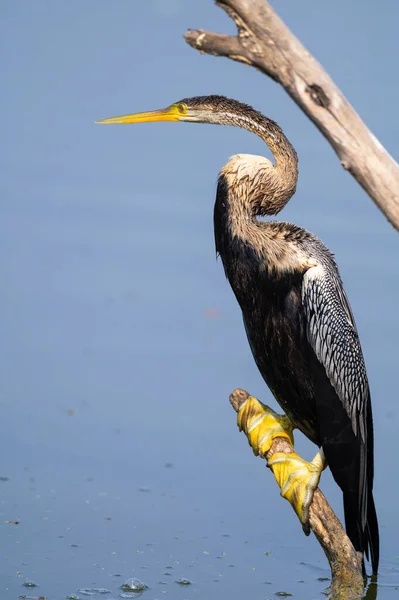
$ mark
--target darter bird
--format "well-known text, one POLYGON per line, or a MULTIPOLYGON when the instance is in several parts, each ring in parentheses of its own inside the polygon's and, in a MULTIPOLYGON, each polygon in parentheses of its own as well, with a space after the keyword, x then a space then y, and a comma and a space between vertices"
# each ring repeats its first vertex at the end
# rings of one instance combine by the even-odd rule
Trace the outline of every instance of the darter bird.
POLYGON ((346 530, 356 550, 370 557, 373 573, 377 573, 379 557, 379 540, 378 525, 373 496, 373 427, 370 394, 365 365, 353 315, 333 256, 323 243, 310 232, 288 222, 258 221, 257 216, 277 215, 295 193, 298 175, 298 161, 296 152, 278 124, 247 105, 218 95, 182 99, 165 109, 105 119, 99 123, 130 123, 160 121, 180 121, 238 126, 256 134, 267 144, 275 159, 274 165, 265 157, 242 154, 234 155, 220 171, 214 210, 214 225, 216 249, 222 260, 225 273, 240 306, 250 347, 261 375, 294 427, 299 429, 320 448, 312 465, 318 465, 318 478, 301 482, 309 488, 301 505, 295 507, 304 525, 309 521, 308 508, 326 460, 336 482, 342 490, 346 530))

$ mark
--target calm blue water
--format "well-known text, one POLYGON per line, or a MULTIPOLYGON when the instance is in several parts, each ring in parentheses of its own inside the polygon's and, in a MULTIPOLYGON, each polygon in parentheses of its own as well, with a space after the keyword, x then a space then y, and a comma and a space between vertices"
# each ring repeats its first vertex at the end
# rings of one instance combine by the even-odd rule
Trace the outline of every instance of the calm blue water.
MULTIPOLYGON (((190 94, 223 93, 251 103, 280 122, 299 152, 301 171, 298 192, 281 217, 316 232, 335 253, 357 321, 369 373, 374 406, 376 441, 376 498, 381 530, 382 554, 378 599, 397 598, 399 581, 396 438, 399 421, 397 408, 398 262, 398 236, 350 176, 342 171, 331 149, 281 89, 257 73, 236 64, 196 54, 180 38, 187 27, 203 26, 230 32, 230 22, 210 3, 183 2, 109 3, 102 0, 64 3, 3 1, 0 38, 5 48, 4 92, 0 100, 2 119, 0 248, 1 252, 1 319, 0 599, 12 600, 23 594, 60 599, 83 588, 108 589, 107 598, 119 598, 121 583, 134 576, 149 585, 142 598, 204 599, 273 598, 282 590, 304 600, 321 598, 330 573, 315 538, 305 538, 289 505, 280 499, 275 482, 238 432, 227 396, 238 385, 274 405, 250 355, 238 308, 214 253, 212 212, 217 171, 233 152, 264 153, 262 143, 245 132, 224 128, 164 124, 105 128, 92 124, 96 118, 161 107, 190 94), (183 588, 175 580, 187 577, 193 584, 183 588), (37 582, 38 588, 23 587, 25 581, 37 582)), ((389 150, 399 156, 396 110, 399 93, 395 72, 397 3, 384 1, 384 10, 355 11, 361 2, 318 7, 308 0, 297 7, 281 7, 283 17, 327 67, 389 150)), ((323 474, 321 487, 341 515, 340 494, 328 474, 323 474)), ((312 458, 315 448, 298 434, 297 450, 312 458)))

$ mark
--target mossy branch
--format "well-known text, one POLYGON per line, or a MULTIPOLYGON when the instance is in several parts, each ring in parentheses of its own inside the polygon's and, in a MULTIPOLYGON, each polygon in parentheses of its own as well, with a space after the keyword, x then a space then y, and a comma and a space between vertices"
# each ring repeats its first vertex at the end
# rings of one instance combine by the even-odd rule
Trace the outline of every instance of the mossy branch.
MULTIPOLYGON (((356 552, 341 523, 333 511, 320 489, 316 489, 310 509, 309 516, 310 527, 324 551, 331 569, 332 581, 330 592, 332 600, 347 600, 360 597, 364 593, 365 580, 363 574, 363 565, 362 556, 356 552)), ((272 445, 264 458, 268 461, 276 452, 283 453, 294 453, 294 448, 287 437, 277 437, 273 440, 272 445)), ((243 404, 248 400, 249 394, 241 389, 237 389, 230 395, 230 402, 237 413, 243 404)))

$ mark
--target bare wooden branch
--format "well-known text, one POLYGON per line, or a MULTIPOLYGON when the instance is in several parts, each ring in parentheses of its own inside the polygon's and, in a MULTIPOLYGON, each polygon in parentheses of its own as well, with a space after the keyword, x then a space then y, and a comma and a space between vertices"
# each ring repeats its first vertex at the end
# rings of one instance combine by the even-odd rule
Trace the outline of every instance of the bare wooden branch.
POLYGON ((237 36, 231 36, 199 30, 189 30, 185 35, 186 42, 203 53, 226 57, 253 66, 281 84, 292 98, 316 125, 333 147, 345 169, 349 171, 377 205, 394 227, 399 231, 399 166, 368 128, 323 68, 292 33, 274 11, 266 0, 217 0, 216 4, 226 11, 237 25, 237 36))
MULTIPOLYGON (((356 552, 341 523, 331 508, 321 490, 317 489, 314 494, 313 501, 310 507, 310 527, 324 551, 330 565, 332 577, 332 582, 330 590, 332 600, 344 600, 361 596, 364 590, 363 565, 362 556, 356 552)), ((294 449, 286 438, 274 438, 271 448, 267 454, 266 459, 270 459, 276 452, 293 453, 294 449)), ((248 399, 249 395, 245 390, 237 389, 230 395, 230 401, 234 409, 238 412, 243 403, 248 399)))

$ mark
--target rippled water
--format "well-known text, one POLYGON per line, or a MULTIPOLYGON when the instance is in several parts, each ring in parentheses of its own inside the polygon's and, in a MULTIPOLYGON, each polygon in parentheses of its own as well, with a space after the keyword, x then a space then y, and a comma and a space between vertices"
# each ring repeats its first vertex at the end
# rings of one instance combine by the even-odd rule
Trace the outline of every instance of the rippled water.
MULTIPOLYGON (((12 90, 7 106, 7 155, 2 154, 1 247, 1 330, 0 597, 5 600, 26 596, 119 598, 123 582, 134 577, 147 585, 142 598, 278 598, 283 593, 308 600, 322 598, 330 574, 316 539, 304 537, 289 504, 280 499, 275 482, 238 432, 227 396, 237 386, 244 387, 268 404, 274 402, 256 370, 245 337, 239 311, 213 250, 212 211, 216 173, 228 156, 237 151, 262 153, 262 145, 246 133, 226 129, 183 125, 106 128, 93 125, 95 118, 164 105, 190 93, 222 92, 253 103, 283 124, 301 157, 301 179, 297 195, 282 216, 317 233, 336 254, 358 324, 371 384, 376 428, 376 501, 380 519, 382 552, 378 599, 397 598, 399 581, 396 436, 397 429, 398 249, 397 235, 354 182, 341 169, 324 140, 275 86, 237 65, 198 56, 185 49, 179 37, 185 27, 203 24, 209 17, 222 31, 226 22, 210 7, 185 9, 175 1, 173 16, 141 7, 138 18, 131 3, 121 2, 111 15, 108 2, 86 2, 55 6, 51 3, 7 3, 5 40, 13 47, 7 76, 12 90), (135 53, 146 41, 143 24, 150 17, 159 35, 145 60, 135 53), (196 68, 196 82, 185 79, 196 68)), ((398 153, 398 144, 384 115, 373 121, 376 90, 367 109, 346 65, 338 65, 354 100, 392 151, 398 153)), ((322 488, 341 515, 340 494, 328 474, 322 474, 322 488)), ((297 434, 297 449, 311 458, 315 449, 297 434)), ((383 110, 396 105, 394 89, 383 110)), ((318 42, 320 52, 332 41, 318 42)), ((305 27, 298 12, 298 28, 305 27)))

